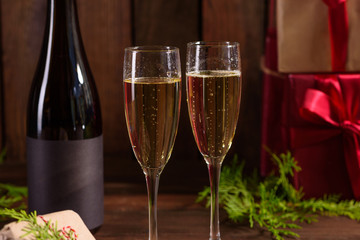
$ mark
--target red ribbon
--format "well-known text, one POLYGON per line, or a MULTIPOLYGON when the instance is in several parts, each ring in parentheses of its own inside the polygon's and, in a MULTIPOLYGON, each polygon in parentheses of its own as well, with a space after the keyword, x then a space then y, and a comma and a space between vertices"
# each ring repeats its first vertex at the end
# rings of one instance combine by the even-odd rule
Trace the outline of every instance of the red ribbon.
POLYGON ((345 71, 348 47, 348 17, 346 5, 346 0, 322 0, 328 5, 329 17, 329 27, 331 48, 332 70, 336 72, 341 72, 345 71))
POLYGON ((359 143, 360 131, 360 99, 359 95, 360 87, 359 81, 360 75, 330 75, 326 76, 316 76, 316 80, 318 89, 307 89, 303 104, 300 108, 300 116, 304 119, 312 123, 316 124, 318 128, 316 130, 312 129, 296 131, 292 143, 294 147, 299 147, 323 141, 334 136, 342 135, 346 165, 353 192, 355 198, 360 199, 360 147, 359 143))

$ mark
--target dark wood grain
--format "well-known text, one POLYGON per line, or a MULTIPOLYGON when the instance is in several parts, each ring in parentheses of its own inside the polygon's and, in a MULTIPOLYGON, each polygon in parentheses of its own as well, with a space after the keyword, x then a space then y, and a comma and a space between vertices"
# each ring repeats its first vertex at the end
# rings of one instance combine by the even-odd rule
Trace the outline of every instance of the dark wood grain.
MULTIPOLYGON (((147 239, 148 225, 147 197, 145 184, 106 184, 105 189, 105 202, 104 200, 105 214, 104 223, 100 229, 95 235, 96 240, 116 240, 114 239, 134 240, 147 239)), ((208 239, 209 235, 209 209, 205 208, 203 204, 195 203, 196 195, 186 193, 182 194, 178 194, 175 188, 173 193, 164 193, 160 192, 158 199, 158 227, 159 239, 183 240, 184 239, 191 240, 208 239)), ((317 222, 310 224, 300 223, 301 229, 293 230, 300 235, 300 238, 284 238, 288 239, 317 240, 355 240, 360 239, 360 224, 345 217, 319 217, 317 222)), ((234 223, 229 220, 225 212, 221 209, 220 218, 221 237, 225 240, 272 240, 270 233, 257 226, 251 229, 247 222, 241 223, 234 223)), ((0 229, 6 223, 0 221, 0 229)))
POLYGON ((169 45, 179 47, 180 53, 183 77, 182 86, 182 98, 180 119, 179 128, 173 154, 174 158, 178 156, 181 160, 186 161, 190 158, 193 159, 198 157, 196 146, 192 134, 189 121, 186 103, 185 72, 185 68, 186 44, 191 41, 195 41, 199 39, 200 35, 200 24, 199 12, 200 2, 197 0, 134 0, 134 45, 169 45))
POLYGON ((203 22, 203 36, 204 40, 215 41, 236 41, 240 43, 242 66, 242 72, 243 86, 240 116, 236 134, 234 139, 232 148, 228 155, 238 153, 240 157, 248 161, 248 166, 257 167, 259 164, 261 103, 261 98, 262 86, 260 66, 260 59, 263 52, 264 25, 265 1, 229 0, 220 1, 214 0, 203 0, 202 16, 203 22))
MULTIPOLYGON (((4 59, 0 58, 0 148, 2 149, 4 148, 5 140, 4 142, 5 137, 4 130, 4 120, 3 122, 4 114, 4 96, 3 75, 3 60, 4 59)), ((2 26, 0 23, 0 53, 2 54, 3 49, 2 48, 2 40, 3 42, 2 35, 2 26)), ((2 10, 1 12, 2 7, 0 3, 0 19, 3 19, 1 18, 2 14, 2 10)))
MULTIPOLYGON (((127 134, 124 115, 122 87, 122 73, 123 49, 131 44, 131 0, 110 0, 102 2, 94 0, 77 0, 80 27, 89 62, 98 88, 102 109, 104 132, 104 149, 105 155, 110 155, 106 159, 119 162, 126 160, 131 161, 131 149, 127 134)), ((26 110, 29 91, 30 86, 37 62, 43 37, 46 13, 46 0, 13 1, 1 0, 1 36, 3 56, 2 57, 4 97, 4 130, 4 137, 6 142, 8 162, 15 163, 20 162, 25 163, 26 110)))
MULTIPOLYGON (((147 239, 148 220, 146 191, 145 186, 118 184, 109 184, 106 186, 107 192, 105 198, 105 221, 100 231, 94 236, 99 240, 123 239, 128 240, 147 239)), ((202 204, 195 203, 196 195, 192 194, 170 194, 160 193, 158 201, 158 225, 159 239, 189 240, 208 239, 209 235, 209 209, 205 208, 202 204)), ((360 239, 360 226, 357 222, 344 217, 320 217, 319 222, 311 224, 301 223, 302 229, 294 230, 305 240, 350 240, 360 239)), ((270 234, 259 227, 250 228, 247 223, 237 224, 233 223, 227 219, 226 213, 222 211, 220 219, 221 231, 222 240, 236 240, 240 239, 245 240, 255 239, 259 240, 272 239, 270 234)))
MULTIPOLYGON (((99 91, 104 125, 105 173, 106 181, 143 181, 140 168, 133 156, 127 134, 123 109, 122 76, 123 49, 127 46, 159 44, 177 46, 181 49, 182 71, 184 77, 186 48, 186 42, 201 40, 233 40, 240 41, 243 63, 244 94, 239 125, 232 149, 227 158, 236 153, 249 160, 250 164, 256 166, 259 153, 260 113, 260 100, 261 84, 258 63, 262 50, 264 1, 230 0, 223 1, 207 0, 109 0, 105 1, 89 0, 77 0, 82 37, 93 74, 99 91)), ((0 0, 1 8, 1 32, 3 79, 3 113, 2 120, 4 124, 3 135, 8 151, 7 162, 13 163, 21 169, 25 169, 25 133, 26 109, 28 93, 40 51, 45 21, 46 0, 34 0, 18 1, 0 0)), ((207 173, 206 166, 198 151, 191 131, 186 102, 185 82, 183 80, 182 93, 182 103, 179 129, 172 156, 162 175, 162 182, 189 184, 200 181, 207 182, 207 173)), ((7 169, 15 169, 11 165, 7 169)), ((19 176, 17 172, 11 176, 19 176)))
MULTIPOLYGON (((96 82, 101 100, 101 106, 103 111, 105 147, 105 152, 111 152, 122 151, 129 146, 129 141, 124 141, 123 137, 126 133, 125 122, 123 114, 122 83, 122 63, 124 47, 131 45, 131 17, 130 0, 115 1, 115 0, 102 2, 91 0, 78 0, 79 20, 85 47, 96 82)), ((4 91, 6 138, 8 149, 8 158, 14 161, 24 161, 25 147, 25 128, 27 97, 38 58, 43 37, 46 11, 46 0, 13 1, 1 0, 2 18, 3 66, 4 70, 4 91)))
MULTIPOLYGON (((209 210, 198 204, 195 203, 196 195, 179 195, 163 194, 159 196, 158 207, 158 227, 159 239, 169 239, 178 240, 189 239, 208 239, 209 233, 209 210)), ((96 235, 96 239, 100 240, 121 239, 146 239, 148 232, 148 223, 147 200, 146 196, 142 195, 126 195, 120 198, 116 195, 106 197, 105 209, 112 209, 112 214, 106 214, 105 219, 105 223, 101 229, 96 235)), ((221 221, 222 239, 270 239, 269 233, 262 233, 257 229, 251 229, 246 226, 236 226, 227 220, 224 212, 222 212, 221 221)))
POLYGON ((105 1, 87 0, 77 0, 79 20, 84 45, 91 68, 95 79, 100 99, 103 122, 104 148, 106 170, 104 174, 112 178, 123 173, 127 174, 126 166, 130 165, 130 167, 134 165, 131 158, 131 146, 127 134, 124 110, 122 80, 123 58, 124 48, 130 46, 132 42, 131 33, 131 4, 130 0, 109 0, 105 1))
POLYGON ((5 128, 4 132, 7 150, 7 159, 13 162, 25 162, 25 152, 26 110, 29 91, 40 52, 40 48, 42 43, 45 20, 46 5, 45 1, 37 0, 15 1, 1 0, 2 48, 3 77, 4 109, 4 114, 3 119, 5 128))
POLYGON ((134 45, 169 45, 179 47, 182 69, 182 95, 180 121, 177 135, 173 152, 168 164, 162 174, 161 182, 165 182, 170 181, 182 184, 183 180, 192 179, 193 182, 203 178, 207 182, 207 175, 206 166, 199 153, 196 146, 190 125, 186 103, 185 70, 186 63, 185 59, 186 53, 186 44, 191 41, 199 40, 201 36, 200 1, 198 0, 134 0, 134 45))
POLYGON ((100 97, 103 121, 105 153, 127 151, 130 146, 129 140, 123 138, 127 133, 124 114, 122 81, 123 49, 131 44, 131 15, 130 0, 121 0, 123 1, 113 0, 101 1, 77 0, 79 20, 84 44, 88 58, 96 83, 100 97))

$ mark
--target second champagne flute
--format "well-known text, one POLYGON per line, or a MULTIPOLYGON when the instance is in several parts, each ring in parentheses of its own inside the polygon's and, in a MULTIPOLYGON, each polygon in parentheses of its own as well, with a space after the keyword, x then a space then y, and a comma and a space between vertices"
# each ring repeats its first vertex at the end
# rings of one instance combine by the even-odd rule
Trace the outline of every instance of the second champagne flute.
POLYGON ((241 90, 241 83, 240 60, 239 44, 234 42, 194 42, 187 45, 187 54, 186 79, 188 109, 193 132, 197 145, 207 164, 209 173, 211 194, 210 240, 220 240, 219 215, 218 193, 221 165, 231 145, 234 135, 237 123, 239 113, 241 90))
POLYGON ((148 194, 149 218, 149 240, 155 240, 158 238, 157 231, 157 198, 159 179, 161 172, 169 159, 173 148, 178 126, 180 110, 181 86, 181 73, 179 52, 178 48, 173 47, 153 46, 142 46, 140 47, 131 47, 125 49, 124 63, 124 89, 125 111, 128 132, 134 153, 145 175, 146 179, 148 194))

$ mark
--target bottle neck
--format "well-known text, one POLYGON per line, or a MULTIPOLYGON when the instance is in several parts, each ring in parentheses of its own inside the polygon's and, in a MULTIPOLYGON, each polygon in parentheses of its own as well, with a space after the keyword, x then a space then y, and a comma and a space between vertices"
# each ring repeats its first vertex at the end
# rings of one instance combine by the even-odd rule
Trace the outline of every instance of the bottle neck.
POLYGON ((81 39, 79 27, 78 20, 76 5, 76 0, 48 0, 48 18, 47 23, 48 39, 50 44, 59 41, 59 44, 54 44, 54 46, 62 46, 59 50, 61 55, 65 54, 64 50, 68 51, 72 49, 76 49, 80 50, 81 46, 81 39))

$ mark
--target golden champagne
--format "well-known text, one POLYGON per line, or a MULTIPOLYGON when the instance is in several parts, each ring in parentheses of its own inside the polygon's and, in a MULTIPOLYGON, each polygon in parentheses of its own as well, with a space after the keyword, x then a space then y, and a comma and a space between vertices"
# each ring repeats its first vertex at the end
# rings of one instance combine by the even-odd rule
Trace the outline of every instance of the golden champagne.
POLYGON ((193 72, 187 73, 187 83, 188 109, 191 123, 196 142, 200 151, 205 158, 218 159, 221 161, 228 151, 232 143, 238 119, 241 94, 241 75, 240 71, 222 71, 213 71, 193 72))
POLYGON ((144 168, 163 168, 169 159, 173 148, 178 126, 180 109, 181 83, 181 79, 177 78, 139 78, 135 79, 126 79, 124 82, 125 112, 128 130, 133 150, 140 165, 144 168))

